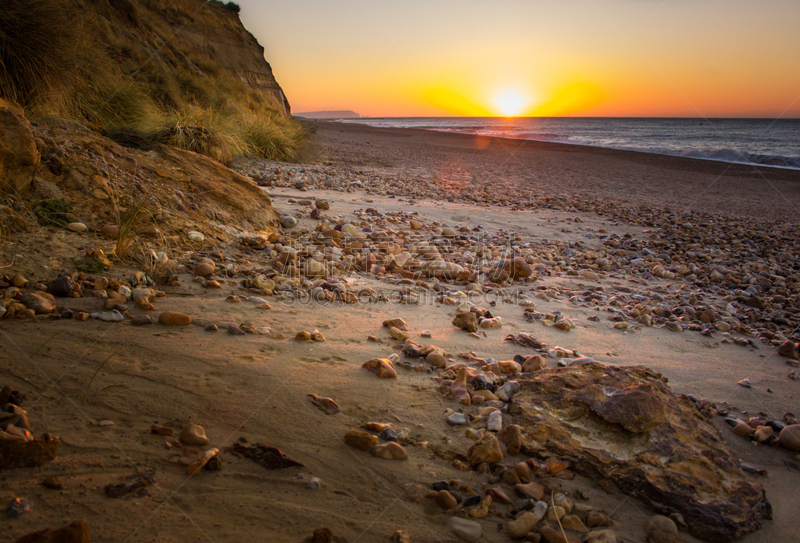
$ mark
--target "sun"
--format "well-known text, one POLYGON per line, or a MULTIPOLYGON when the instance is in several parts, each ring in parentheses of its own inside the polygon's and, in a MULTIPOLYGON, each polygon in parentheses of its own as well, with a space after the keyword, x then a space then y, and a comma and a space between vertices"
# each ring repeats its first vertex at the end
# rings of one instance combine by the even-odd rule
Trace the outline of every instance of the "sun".
POLYGON ((503 116, 509 117, 518 116, 529 101, 529 99, 521 92, 514 90, 505 90, 496 95, 494 99, 494 104, 498 112, 503 116))

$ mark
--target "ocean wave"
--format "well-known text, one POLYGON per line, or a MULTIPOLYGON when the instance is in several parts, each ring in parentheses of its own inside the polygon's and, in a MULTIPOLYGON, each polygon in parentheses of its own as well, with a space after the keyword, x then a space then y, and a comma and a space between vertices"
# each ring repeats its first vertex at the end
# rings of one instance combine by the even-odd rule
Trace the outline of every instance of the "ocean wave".
POLYGON ((729 149, 719 149, 717 150, 693 150, 674 154, 686 157, 736 163, 763 165, 787 168, 800 169, 800 157, 790 157, 777 155, 757 154, 729 149))

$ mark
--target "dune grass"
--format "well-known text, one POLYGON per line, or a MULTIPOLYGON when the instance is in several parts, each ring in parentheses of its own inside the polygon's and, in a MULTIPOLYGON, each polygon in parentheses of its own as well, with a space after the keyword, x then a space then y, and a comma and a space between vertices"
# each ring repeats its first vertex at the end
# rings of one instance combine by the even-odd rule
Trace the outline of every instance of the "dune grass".
MULTIPOLYGON (((177 39, 165 21, 168 16, 190 16, 177 8, 146 0, 87 0, 83 10, 70 0, 2 0, 0 11, 0 96, 21 104, 31 118, 42 120, 54 117, 76 120, 124 145, 144 146, 148 142, 163 143, 209 156, 224 163, 241 156, 291 161, 296 159, 305 136, 299 123, 285 115, 274 97, 256 91, 201 51, 177 39)), ((239 8, 233 3, 214 2, 205 9, 223 9, 226 17, 235 16, 239 8)))

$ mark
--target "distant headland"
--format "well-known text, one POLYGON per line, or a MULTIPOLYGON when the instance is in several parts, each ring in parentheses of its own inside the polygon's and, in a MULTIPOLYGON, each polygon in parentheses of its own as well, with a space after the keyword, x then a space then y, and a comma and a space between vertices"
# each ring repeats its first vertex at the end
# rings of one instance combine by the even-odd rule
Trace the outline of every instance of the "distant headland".
POLYGON ((294 116, 312 119, 337 119, 356 118, 360 118, 359 114, 350 110, 342 110, 338 111, 318 111, 294 113, 294 116))

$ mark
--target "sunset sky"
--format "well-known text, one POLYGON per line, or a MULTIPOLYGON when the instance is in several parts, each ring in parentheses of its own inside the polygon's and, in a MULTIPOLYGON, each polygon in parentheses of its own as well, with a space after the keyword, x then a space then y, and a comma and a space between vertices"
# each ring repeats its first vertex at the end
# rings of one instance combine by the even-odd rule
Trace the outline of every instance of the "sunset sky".
POLYGON ((772 117, 800 117, 800 3, 796 0, 567 0, 546 2, 531 0, 497 0, 493 2, 465 0, 362 0, 267 2, 260 0, 239 0, 243 22, 266 49, 266 55, 295 112, 351 109, 364 116, 463 116, 510 115, 772 117))

